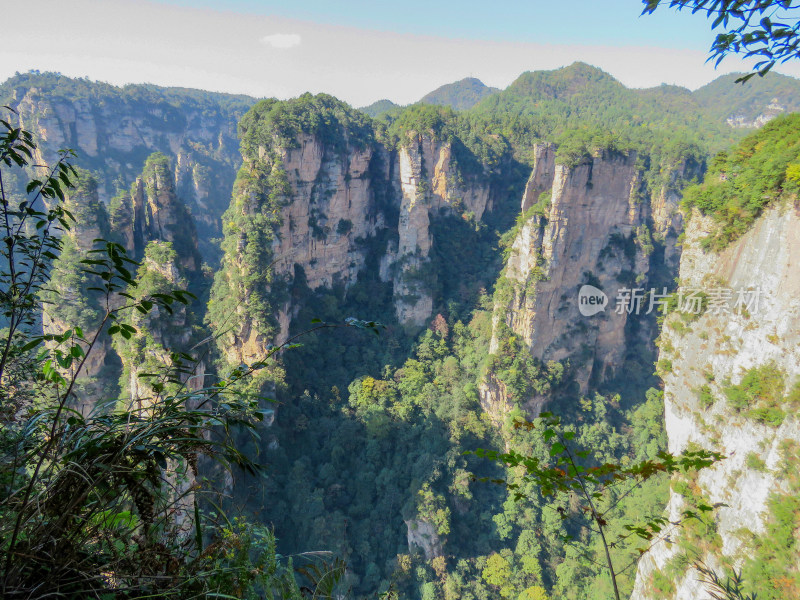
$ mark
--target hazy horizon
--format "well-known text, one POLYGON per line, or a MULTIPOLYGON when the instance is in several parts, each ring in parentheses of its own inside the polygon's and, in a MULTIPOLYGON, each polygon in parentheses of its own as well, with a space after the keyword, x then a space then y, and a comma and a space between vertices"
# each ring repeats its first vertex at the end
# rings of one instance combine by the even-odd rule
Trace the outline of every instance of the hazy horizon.
MULTIPOLYGON (((48 0, 28 5, 14 4, 10 10, 10 23, 38 23, 35 29, 12 28, 7 35, 7 46, 18 50, 6 52, 0 68, 0 80, 6 80, 16 72, 49 71, 119 85, 142 83, 284 99, 308 92, 331 94, 355 106, 365 106, 384 98, 399 104, 410 104, 436 88, 472 76, 489 86, 503 89, 524 72, 559 68, 580 61, 599 67, 630 88, 650 88, 663 84, 678 85, 694 90, 729 72, 749 71, 750 64, 731 56, 716 70, 705 60, 713 35, 705 18, 664 10, 651 17, 638 17, 641 6, 632 1, 603 3, 621 27, 613 40, 587 33, 604 27, 592 27, 591 3, 581 2, 574 33, 568 34, 547 3, 533 2, 529 10, 543 12, 537 31, 529 36, 486 30, 485 39, 448 36, 484 33, 473 15, 472 30, 420 27, 426 33, 409 33, 412 25, 400 23, 395 31, 363 28, 382 25, 381 14, 357 26, 340 24, 349 18, 345 8, 339 18, 286 8, 275 14, 246 0, 225 4, 227 11, 206 6, 219 4, 200 0, 191 4, 124 0, 78 0, 69 4, 48 0), (556 33, 547 36, 540 32, 552 25, 556 33), (301 13, 306 19, 283 16, 301 13), (647 35, 654 45, 642 45, 647 35), (525 39, 546 39, 547 44, 525 39)), ((800 64, 774 69, 785 75, 800 77, 800 64)))

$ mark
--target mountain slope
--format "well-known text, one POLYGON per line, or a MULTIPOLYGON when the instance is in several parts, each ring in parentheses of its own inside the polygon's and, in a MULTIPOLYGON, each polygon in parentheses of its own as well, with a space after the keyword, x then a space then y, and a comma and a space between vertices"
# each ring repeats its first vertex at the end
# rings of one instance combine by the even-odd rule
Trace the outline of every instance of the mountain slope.
POLYGON ((676 86, 667 85, 641 90, 627 88, 602 70, 584 63, 575 63, 570 66, 554 70, 524 73, 506 89, 483 100, 468 112, 491 121, 493 128, 500 128, 519 143, 532 136, 550 139, 567 128, 593 128, 620 133, 632 140, 642 139, 637 128, 644 126, 649 131, 644 137, 649 140, 655 131, 668 141, 691 140, 714 153, 739 140, 746 132, 741 128, 762 124, 777 114, 797 108, 800 101, 800 81, 786 76, 768 76, 762 80, 753 80, 744 87, 734 83, 735 75, 722 77, 695 92, 676 86), (770 108, 774 98, 778 98, 777 107, 770 108))
POLYGON ((763 78, 755 77, 744 83, 736 84, 735 80, 743 74, 731 74, 722 76, 693 92, 693 96, 711 117, 726 120, 733 126, 750 128, 763 125, 765 117, 770 118, 782 113, 797 112, 800 108, 800 80, 791 77, 771 72, 763 78))
POLYGON ((381 99, 367 106, 358 109, 371 117, 375 118, 392 110, 400 107, 400 105, 396 104, 390 100, 386 99, 381 99))
POLYGON ((483 99, 499 91, 499 88, 488 87, 479 80, 475 78, 470 77, 449 84, 443 85, 422 97, 419 101, 421 103, 445 106, 449 106, 456 110, 465 110, 471 108, 483 99))

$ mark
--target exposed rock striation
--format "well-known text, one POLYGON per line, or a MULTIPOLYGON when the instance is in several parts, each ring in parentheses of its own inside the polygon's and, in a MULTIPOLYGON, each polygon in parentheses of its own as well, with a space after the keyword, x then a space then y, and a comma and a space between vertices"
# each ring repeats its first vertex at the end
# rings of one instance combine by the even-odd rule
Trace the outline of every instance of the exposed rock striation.
POLYGON ((198 272, 201 260, 198 250, 198 238, 193 221, 184 203, 176 194, 173 174, 168 158, 160 153, 155 153, 147 159, 142 174, 136 178, 129 192, 121 192, 109 203, 112 214, 112 225, 126 247, 138 261, 143 259, 145 248, 150 241, 161 241, 170 242, 177 253, 180 266, 188 272, 198 272))
MULTIPOLYGON (((53 271, 50 283, 43 293, 42 321, 44 334, 59 334, 72 327, 81 327, 86 339, 93 338, 106 312, 106 299, 99 290, 99 278, 86 272, 87 266, 80 261, 94 257, 87 252, 97 247, 96 239, 116 240, 128 248, 130 256, 143 263, 139 274, 145 285, 128 291, 135 295, 150 293, 168 293, 175 289, 187 289, 189 279, 199 278, 200 257, 194 223, 182 202, 175 193, 171 170, 166 156, 157 152, 148 159, 144 171, 136 180, 130 193, 119 193, 107 206, 101 199, 97 179, 87 171, 78 168, 77 187, 69 192, 65 205, 75 217, 75 221, 62 237, 62 251, 53 271)), ((138 374, 147 370, 171 366, 169 350, 185 351, 193 330, 192 319, 182 305, 171 315, 158 315, 158 308, 144 320, 135 315, 137 334, 131 343, 113 345, 110 337, 104 333, 99 336, 80 373, 80 384, 84 389, 82 409, 89 409, 98 399, 107 399, 119 393, 118 381, 124 394, 137 396, 140 384, 138 374), (156 344, 160 349, 155 363, 142 353, 128 352, 136 342, 156 344)), ((114 293, 109 299, 111 308, 118 307, 128 301, 114 293)))
MULTIPOLYGON (((683 291, 703 290, 712 296, 704 313, 685 328, 676 314, 667 320, 659 341, 664 386, 665 416, 670 452, 679 453, 693 445, 722 452, 728 458, 700 473, 694 484, 697 492, 717 507, 713 514, 714 532, 698 558, 717 569, 724 562, 739 568, 752 556, 758 537, 764 534, 770 517, 769 501, 772 495, 788 492, 785 454, 787 444, 800 443, 800 423, 790 407, 782 418, 779 413, 755 411, 733 405, 731 391, 756 369, 767 368, 783 373, 783 384, 774 381, 769 392, 782 397, 800 376, 800 217, 795 207, 784 205, 766 210, 750 231, 719 254, 704 253, 699 241, 711 231, 712 221, 695 213, 688 223, 680 267, 680 279, 683 291), (728 294, 717 290, 732 290, 723 303, 714 299, 728 294)), ((633 598, 639 600, 660 598, 702 600, 710 598, 699 583, 697 572, 674 566, 681 563, 683 530, 672 533, 670 543, 660 542, 640 561, 633 598), (674 585, 668 594, 656 592, 654 581, 659 572, 668 574, 674 585)), ((675 521, 691 502, 685 488, 677 488, 674 482, 667 513, 675 521)))
POLYGON ((453 157, 452 144, 431 137, 411 132, 397 153, 397 169, 401 196, 398 226, 398 242, 396 251, 387 256, 385 270, 393 269, 395 309, 399 322, 416 327, 424 325, 432 314, 433 300, 419 275, 428 259, 433 241, 430 229, 431 219, 446 213, 468 214, 479 221, 487 209, 491 209, 490 188, 486 180, 465 182, 453 157))
MULTIPOLYGON (((568 393, 585 395, 624 372, 634 346, 654 355, 655 320, 658 297, 650 293, 664 294, 664 286, 671 287, 678 265, 679 252, 675 244, 684 224, 678 208, 681 186, 703 169, 688 158, 663 168, 664 183, 649 182, 636 154, 604 150, 569 164, 559 161, 553 144, 535 144, 533 151, 533 167, 522 198, 520 218, 508 241, 506 265, 495 289, 493 325, 490 353, 497 354, 509 336, 519 338, 522 348, 542 365, 556 361, 568 366, 566 377, 578 385, 568 393), (584 313, 579 293, 593 289, 598 301, 606 301, 602 310, 584 313)), ((497 422, 516 404, 535 415, 551 397, 549 391, 536 392, 529 398, 509 399, 507 387, 491 368, 479 390, 483 406, 497 422)))
POLYGON ((229 204, 231 187, 240 161, 237 134, 237 121, 256 100, 248 97, 142 85, 119 87, 47 73, 30 73, 11 78, 0 87, 0 100, 18 112, 20 125, 32 132, 40 145, 41 159, 49 164, 58 149, 71 148, 77 152, 77 164, 90 170, 98 176, 98 188, 101 199, 106 201, 120 189, 128 189, 140 172, 147 157, 158 150, 170 158, 172 174, 178 194, 184 199, 201 235, 201 250, 205 260, 216 260, 218 252, 210 241, 221 234, 220 217, 229 204))
POLYGON ((426 324, 433 312, 432 288, 437 275, 428 267, 434 240, 431 224, 440 217, 456 215, 479 222, 493 205, 492 190, 487 172, 464 174, 456 158, 452 142, 431 133, 406 132, 394 143, 377 137, 368 118, 328 96, 305 96, 287 103, 266 101, 256 106, 242 121, 242 153, 244 162, 236 183, 231 207, 225 217, 225 257, 211 297, 211 322, 216 327, 232 320, 221 349, 230 363, 248 362, 264 356, 268 345, 285 341, 299 306, 291 301, 292 290, 349 289, 363 272, 392 284, 396 316, 400 324, 416 329, 426 324), (287 127, 282 112, 298 110, 301 105, 306 112, 300 122, 287 127))
MULTIPOLYGON (((626 324, 629 318, 643 318, 648 307, 643 300, 639 315, 614 306, 617 297, 627 289, 646 286, 652 248, 642 244, 642 235, 651 219, 649 202, 643 199, 642 177, 634 154, 625 155, 603 152, 574 165, 556 164, 552 146, 536 146, 536 161, 522 200, 523 213, 508 251, 508 259, 495 293, 494 328, 490 352, 497 353, 502 335, 518 335, 532 356, 543 362, 569 360, 581 394, 587 394, 590 383, 609 379, 624 364, 626 324), (604 311, 588 316, 581 315, 578 294, 583 285, 594 286, 605 294, 608 302, 604 311)), ((503 389, 490 373, 480 392, 485 407, 509 405, 507 398, 497 398, 503 389)), ((536 413, 546 397, 517 400, 536 413)))

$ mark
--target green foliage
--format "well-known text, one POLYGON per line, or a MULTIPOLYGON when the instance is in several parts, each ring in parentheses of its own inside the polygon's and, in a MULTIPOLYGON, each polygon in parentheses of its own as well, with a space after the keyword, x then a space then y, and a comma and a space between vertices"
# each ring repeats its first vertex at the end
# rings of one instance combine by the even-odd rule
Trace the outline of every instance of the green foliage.
POLYGON ((453 83, 444 85, 425 95, 419 102, 425 104, 448 106, 456 110, 465 110, 470 108, 487 96, 499 91, 495 88, 488 87, 479 80, 475 78, 469 77, 453 83))
MULTIPOLYGON (((592 450, 580 450, 576 443, 581 442, 588 448, 598 448, 591 441, 577 437, 574 429, 561 427, 561 418, 543 412, 535 422, 517 420, 515 427, 537 432, 549 446, 546 457, 539 454, 523 454, 513 450, 502 453, 496 451, 479 449, 475 454, 500 463, 513 470, 521 470, 524 475, 513 480, 495 480, 510 489, 513 501, 531 500, 539 495, 556 499, 556 510, 562 522, 583 514, 589 515, 589 523, 602 542, 605 563, 611 578, 614 594, 617 600, 621 599, 611 549, 624 546, 632 535, 649 542, 658 536, 670 523, 665 517, 651 515, 643 523, 625 523, 621 526, 625 532, 612 541, 606 536, 613 511, 621 498, 653 477, 662 473, 670 474, 705 468, 724 457, 718 453, 703 451, 689 451, 677 457, 663 451, 658 452, 656 458, 625 466, 591 459, 592 450), (570 496, 579 500, 577 508, 570 500, 570 496), (621 485, 629 489, 618 491, 621 485)), ((698 512, 687 510, 682 514, 685 519, 699 518, 698 512)), ((713 509, 700 502, 695 509, 704 514, 713 509)), ((579 540, 568 533, 561 538, 565 543, 573 543, 579 540)))
POLYGON ((800 111, 800 100, 797 96, 797 80, 793 77, 771 72, 763 77, 753 78, 746 82, 737 81, 744 73, 723 75, 693 92, 693 96, 708 112, 711 117, 721 120, 734 116, 742 115, 749 121, 754 121, 775 98, 779 98, 787 113, 792 113, 800 111))
POLYGON ((743 586, 743 580, 741 572, 735 570, 733 574, 723 579, 715 572, 702 563, 697 563, 693 566, 703 577, 699 580, 705 584, 706 589, 714 600, 756 600, 759 595, 755 593, 749 594, 745 593, 743 586))
POLYGON ((340 219, 337 225, 336 231, 338 235, 345 235, 351 231, 352 227, 352 221, 345 219, 340 219))
POLYGON ((655 459, 658 453, 667 449, 667 437, 663 427, 664 409, 663 391, 655 388, 649 388, 645 394, 645 401, 632 409, 629 419, 631 424, 632 445, 636 450, 633 460, 638 462, 649 459, 655 459))
POLYGON ((607 148, 604 138, 618 149, 635 148, 642 157, 649 156, 652 164, 671 165, 677 157, 702 156, 696 147, 720 149, 738 137, 724 121, 708 118, 705 106, 699 106, 689 90, 668 86, 644 90, 627 89, 607 73, 583 63, 575 63, 562 69, 524 73, 506 89, 485 99, 466 113, 474 122, 483 121, 485 130, 503 134, 523 157, 535 141, 554 140, 563 134, 579 152, 587 147, 607 148))
POLYGON ((757 132, 748 137, 730 151, 718 154, 711 163, 704 183, 687 189, 682 204, 688 208, 696 207, 704 214, 712 216, 717 224, 717 230, 703 241, 704 247, 720 251, 748 230, 764 208, 783 197, 795 197, 799 188, 797 181, 786 175, 794 173, 792 165, 800 161, 800 115, 788 115, 772 120, 757 132))
POLYGON ((381 99, 367 106, 359 108, 360 111, 366 114, 374 119, 390 111, 401 108, 400 106, 387 99, 381 99))
POLYGON ((500 175, 497 169, 511 160, 512 149, 507 139, 503 136, 487 130, 482 119, 455 112, 451 107, 415 104, 398 111, 385 114, 376 122, 380 140, 392 147, 408 145, 423 136, 451 143, 453 155, 463 177, 468 178, 489 173, 496 177, 500 175))
MULTIPOLYGON (((197 505, 205 492, 198 480, 198 455, 205 455, 229 469, 234 465, 255 473, 257 466, 232 445, 228 433, 233 426, 251 429, 263 416, 256 403, 233 392, 232 384, 265 365, 242 367, 209 388, 184 389, 187 355, 151 377, 151 394, 133 406, 113 401, 73 410, 72 405, 82 405, 78 379, 103 335, 130 341, 138 331, 131 323, 132 314, 172 314, 176 306, 188 304, 192 297, 187 291, 154 289, 135 295, 136 282, 131 271, 137 265, 117 243, 106 242, 91 250, 81 248, 81 237, 71 229, 72 214, 66 207, 77 173, 63 157, 39 179, 30 181, 22 198, 11 198, 0 185, 5 263, 0 275, 4 289, 0 302, 7 324, 0 362, 0 586, 3 598, 37 598, 42 591, 62 597, 225 597, 301 597, 290 564, 279 564, 272 538, 262 530, 243 524, 216 532, 207 528, 210 544, 204 548, 204 519, 197 505), (37 296, 51 283, 50 275, 58 272, 62 240, 56 233, 73 240, 73 266, 82 269, 89 290, 100 296, 91 314, 79 314, 90 327, 71 326, 59 333, 36 334, 37 296), (167 382, 178 386, 168 391, 167 382)), ((29 133, 0 121, 5 129, 0 138, 0 182, 14 166, 26 167, 36 148, 29 133)), ((82 173, 77 193, 92 192, 92 181, 82 173)), ((159 248, 153 255, 175 257, 168 248, 159 248)), ((90 202, 77 209, 97 214, 90 202)))
POLYGON ((238 174, 234 189, 234 198, 229 209, 223 216, 223 232, 225 236, 222 245, 224 256, 220 271, 216 272, 208 306, 207 321, 213 330, 221 333, 241 325, 243 312, 240 307, 246 309, 259 334, 269 338, 274 331, 274 306, 276 297, 280 301, 281 281, 274 277, 272 266, 271 244, 281 223, 280 208, 288 192, 288 183, 280 162, 276 159, 274 163, 253 162, 243 165, 238 174))
POLYGON ((505 598, 510 597, 513 593, 513 589, 508 585, 512 575, 511 566, 505 558, 499 554, 495 553, 487 558, 485 567, 482 572, 482 578, 490 585, 499 590, 500 596, 505 598))
POLYGON ((714 404, 715 400, 712 390, 708 384, 704 384, 697 390, 697 394, 700 405, 703 409, 708 409, 714 404))
POLYGON ((662 358, 657 361, 656 366, 656 374, 662 378, 668 374, 673 372, 673 364, 671 359, 666 358, 662 358))
POLYGON ((239 122, 240 146, 243 156, 254 156, 260 147, 270 149, 274 143, 286 148, 296 148, 300 134, 314 135, 325 145, 342 152, 349 145, 356 148, 364 148, 373 141, 373 133, 370 118, 331 96, 324 94, 314 95, 307 93, 297 98, 286 101, 271 99, 259 101, 239 122))
POLYGON ((613 152, 625 153, 630 147, 623 139, 600 127, 588 128, 570 129, 563 132, 556 140, 557 148, 556 161, 569 167, 576 167, 579 163, 603 152, 613 152))
POLYGON ((650 585, 655 592, 661 595, 661 597, 669 597, 675 594, 676 588, 672 577, 665 574, 659 570, 653 571, 653 573, 650 585))
POLYGON ((723 390, 730 405, 739 412, 744 412, 749 418, 775 426, 779 426, 783 421, 786 415, 785 409, 789 407, 796 408, 791 402, 790 398, 785 398, 785 373, 774 363, 767 363, 760 366, 751 368, 743 376, 739 384, 726 386, 723 390))
POLYGON ((766 464, 763 459, 760 458, 758 454, 754 452, 751 452, 747 454, 745 462, 748 468, 752 469, 759 472, 766 472, 767 470, 766 464))
POLYGON ((756 549, 747 558, 742 569, 742 575, 747 585, 742 586, 760 600, 787 600, 797 597, 800 592, 800 570, 795 559, 798 551, 798 543, 796 532, 800 526, 800 456, 796 442, 787 440, 782 443, 782 462, 779 474, 786 485, 786 489, 776 489, 770 494, 765 533, 755 537, 751 547, 756 549))
MULTIPOLYGON (((669 0, 669 6, 681 10, 687 7, 693 13, 705 13, 708 18, 713 20, 711 28, 715 29, 721 25, 726 29, 725 33, 718 33, 711 47, 709 60, 714 60, 717 66, 730 54, 742 54, 747 57, 757 57, 752 73, 741 78, 744 82, 757 74, 763 77, 777 64, 800 58, 800 22, 791 9, 795 8, 790 1, 782 0, 669 0)), ((645 7, 642 14, 652 14, 664 0, 643 0, 645 7)))

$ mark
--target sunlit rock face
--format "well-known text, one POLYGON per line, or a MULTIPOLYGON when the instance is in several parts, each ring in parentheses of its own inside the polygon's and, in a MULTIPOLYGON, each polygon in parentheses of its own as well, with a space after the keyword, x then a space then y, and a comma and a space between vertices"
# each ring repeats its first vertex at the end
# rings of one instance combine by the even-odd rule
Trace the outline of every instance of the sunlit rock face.
MULTIPOLYGON (((735 410, 723 389, 740 384, 748 371, 769 365, 782 372, 786 388, 776 393, 786 393, 800 375, 800 217, 793 206, 768 208, 751 230, 719 254, 703 252, 699 241, 712 230, 713 221, 694 213, 688 223, 680 266, 680 280, 684 289, 733 290, 726 310, 711 308, 686 328, 666 323, 660 339, 660 359, 671 361, 671 368, 664 375, 665 418, 670 451, 676 454, 694 446, 722 452, 727 458, 709 469, 701 470, 696 480, 696 491, 717 507, 713 513, 716 535, 699 558, 718 570, 724 561, 738 568, 753 553, 752 540, 765 532, 771 494, 787 490, 784 450, 787 444, 800 442, 800 426, 795 414, 787 414, 780 424, 758 421, 744 411, 735 410), (738 299, 750 304, 734 311, 738 299)), ((667 541, 658 542, 640 561, 633 599, 707 600, 711 598, 699 581, 699 574, 692 569, 679 568, 676 577, 671 566, 682 553, 680 542, 684 534, 678 528, 667 541), (657 572, 668 573, 674 587, 667 596, 656 589, 657 572)), ((666 512, 674 521, 689 507, 686 491, 674 485, 666 512)))
MULTIPOLYGON (((494 204, 487 173, 464 173, 455 159, 451 142, 412 132, 394 147, 375 140, 352 140, 344 130, 333 143, 320 134, 301 131, 288 140, 277 136, 244 153, 243 172, 268 172, 282 181, 275 217, 277 221, 271 243, 265 249, 271 256, 270 270, 288 289, 299 284, 313 290, 352 286, 364 270, 377 267, 377 277, 392 285, 394 310, 399 322, 413 331, 425 325, 432 318, 433 302, 429 283, 419 276, 430 259, 431 248, 436 244, 430 224, 444 215, 456 215, 479 222, 494 204)), ((290 299, 277 302, 274 318, 275 334, 260 333, 270 329, 245 307, 241 308, 238 330, 230 337, 224 349, 230 361, 247 361, 263 354, 268 344, 285 340, 299 306, 290 299)), ((252 190, 235 190, 232 209, 246 215, 257 209, 252 190)), ((234 269, 245 273, 244 248, 241 244, 227 253, 222 276, 234 269)))
POLYGON ((433 241, 430 229, 431 219, 443 212, 454 211, 461 213, 470 213, 479 222, 486 210, 491 208, 490 188, 487 181, 470 179, 468 184, 454 162, 451 144, 425 136, 410 135, 407 142, 398 150, 395 171, 398 175, 401 195, 397 250, 391 258, 395 265, 394 292, 396 313, 400 322, 417 327, 424 325, 431 316, 433 305, 431 295, 408 275, 421 268, 428 259, 433 241))
MULTIPOLYGON (((494 329, 490 352, 498 352, 501 328, 520 337, 533 357, 542 361, 570 361, 580 393, 587 394, 591 381, 600 382, 612 376, 622 367, 626 350, 626 322, 640 316, 615 308, 615 302, 620 290, 647 286, 653 248, 649 232, 657 206, 645 193, 635 154, 626 155, 604 152, 571 165, 556 163, 552 145, 537 145, 534 154, 536 160, 521 203, 524 216, 508 251, 508 259, 495 296, 494 329), (606 297, 605 309, 591 315, 582 314, 578 292, 588 284, 606 297)), ((490 375, 480 391, 484 406, 492 414, 510 403, 503 396, 503 386, 490 375)), ((537 414, 548 397, 544 395, 520 400, 530 414, 537 414)), ((643 301, 642 314, 649 308, 643 301)))

